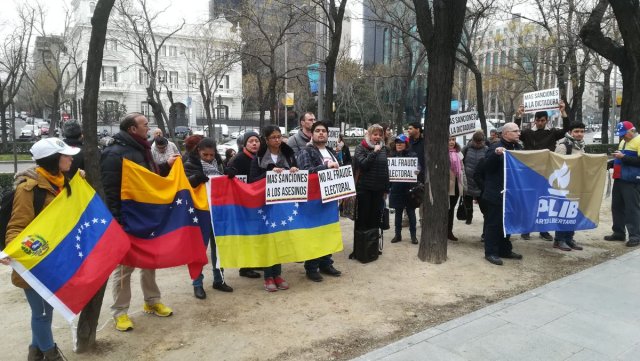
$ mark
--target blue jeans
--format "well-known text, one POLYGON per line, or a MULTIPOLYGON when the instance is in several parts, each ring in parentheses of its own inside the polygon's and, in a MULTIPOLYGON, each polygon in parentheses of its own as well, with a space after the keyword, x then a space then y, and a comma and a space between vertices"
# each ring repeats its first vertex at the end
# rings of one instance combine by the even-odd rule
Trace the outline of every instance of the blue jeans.
POLYGON ((401 207, 403 208, 395 208, 395 233, 397 236, 401 235, 402 224, 403 210, 406 209, 409 220, 409 228, 411 237, 416 237, 416 219, 415 208, 401 207))
POLYGON ((277 264, 272 266, 264 268, 264 279, 266 280, 267 278, 280 276, 281 274, 281 268, 282 270, 281 264, 277 264))
POLYGON ((29 288, 24 290, 26 297, 31 309, 31 326, 32 336, 31 345, 44 352, 53 349, 55 345, 52 332, 52 327, 53 307, 46 302, 35 290, 29 288))
POLYGON ((319 268, 325 268, 330 266, 334 263, 332 259, 332 255, 330 254, 314 259, 305 261, 304 266, 305 269, 307 273, 311 273, 318 272, 319 268))
POLYGON ((555 234, 554 240, 567 242, 568 241, 572 241, 575 233, 574 231, 556 231, 555 234))
MULTIPOLYGON (((211 258, 213 269, 213 284, 220 284, 224 282, 223 269, 216 268, 217 259, 215 239, 213 236, 210 243, 211 249, 211 258)), ((195 287, 203 287, 203 282, 204 276, 202 273, 191 283, 195 287)))

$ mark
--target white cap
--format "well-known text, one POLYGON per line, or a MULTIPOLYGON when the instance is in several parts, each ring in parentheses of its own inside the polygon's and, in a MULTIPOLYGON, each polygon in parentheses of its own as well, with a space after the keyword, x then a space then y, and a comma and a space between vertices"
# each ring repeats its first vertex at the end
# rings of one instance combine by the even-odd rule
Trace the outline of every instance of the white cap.
POLYGON ((30 150, 33 156, 34 160, 45 158, 54 154, 58 153, 66 155, 75 155, 80 152, 80 148, 72 147, 69 146, 60 139, 52 137, 53 138, 45 138, 40 140, 33 145, 30 150))

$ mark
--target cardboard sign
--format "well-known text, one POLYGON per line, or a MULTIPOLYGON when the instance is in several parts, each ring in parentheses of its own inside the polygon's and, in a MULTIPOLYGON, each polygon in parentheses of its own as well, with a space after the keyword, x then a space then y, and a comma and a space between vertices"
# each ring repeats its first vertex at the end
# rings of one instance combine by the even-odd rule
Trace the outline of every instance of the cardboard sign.
POLYGON ((523 99, 524 109, 525 113, 533 113, 537 111, 557 109, 559 108, 560 93, 558 88, 549 89, 533 92, 523 94, 523 99))
POLYGON ((344 198, 351 197, 356 195, 356 189, 353 175, 353 171, 350 165, 344 166, 337 169, 331 169, 323 170, 318 172, 322 202, 324 203, 344 198))
POLYGON ((418 166, 418 157, 394 157, 388 158, 389 178, 390 182, 410 182, 414 183, 417 182, 418 166))
POLYGON ((292 173, 288 170, 284 170, 280 174, 269 170, 266 174, 266 180, 265 197, 267 205, 272 204, 296 202, 306 202, 308 194, 308 170, 300 170, 296 173, 292 173))
POLYGON ((328 130, 328 140, 326 146, 331 148, 334 150, 336 150, 337 145, 340 132, 340 128, 334 127, 329 127, 328 130))
POLYGON ((450 116, 450 126, 449 135, 452 137, 467 134, 474 133, 476 129, 476 122, 478 119, 478 112, 468 112, 466 113, 456 114, 450 116))

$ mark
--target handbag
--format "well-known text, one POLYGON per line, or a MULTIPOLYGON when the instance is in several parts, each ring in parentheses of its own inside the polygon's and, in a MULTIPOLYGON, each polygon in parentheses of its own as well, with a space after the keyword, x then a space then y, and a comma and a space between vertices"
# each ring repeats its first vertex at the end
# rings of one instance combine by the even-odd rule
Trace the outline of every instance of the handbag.
POLYGON ((382 236, 380 231, 377 227, 373 229, 364 230, 354 230, 354 245, 353 252, 349 255, 349 259, 355 259, 363 263, 368 263, 377 260, 381 253, 382 243, 382 236))
POLYGON ((456 218, 459 220, 466 220, 467 218, 466 209, 461 196, 459 201, 457 210, 456 214, 456 218))
POLYGON ((409 191, 409 196, 407 202, 407 208, 419 208, 423 201, 425 193, 425 187, 423 183, 419 183, 412 187, 409 191))
POLYGON ((382 211, 382 215, 380 228, 383 230, 387 230, 390 229, 390 212, 389 208, 385 207, 382 211))
POLYGON ((356 212, 356 198, 355 196, 353 197, 345 198, 340 201, 340 216, 345 217, 351 220, 355 220, 356 212))

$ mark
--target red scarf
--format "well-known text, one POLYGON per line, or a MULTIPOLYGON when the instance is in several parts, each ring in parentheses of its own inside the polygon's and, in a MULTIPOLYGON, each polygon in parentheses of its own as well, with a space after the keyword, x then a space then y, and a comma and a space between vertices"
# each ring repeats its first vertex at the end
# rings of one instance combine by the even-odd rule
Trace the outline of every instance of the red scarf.
POLYGON ((144 148, 144 157, 146 162, 150 165, 151 169, 154 173, 159 174, 159 169, 157 165, 154 161, 151 152, 151 144, 144 138, 134 133, 129 133, 130 136, 139 144, 144 148))
POLYGON ((254 155, 256 154, 252 153, 245 148, 243 148, 243 150, 244 154, 248 156, 251 160, 252 159, 256 156, 254 155))

